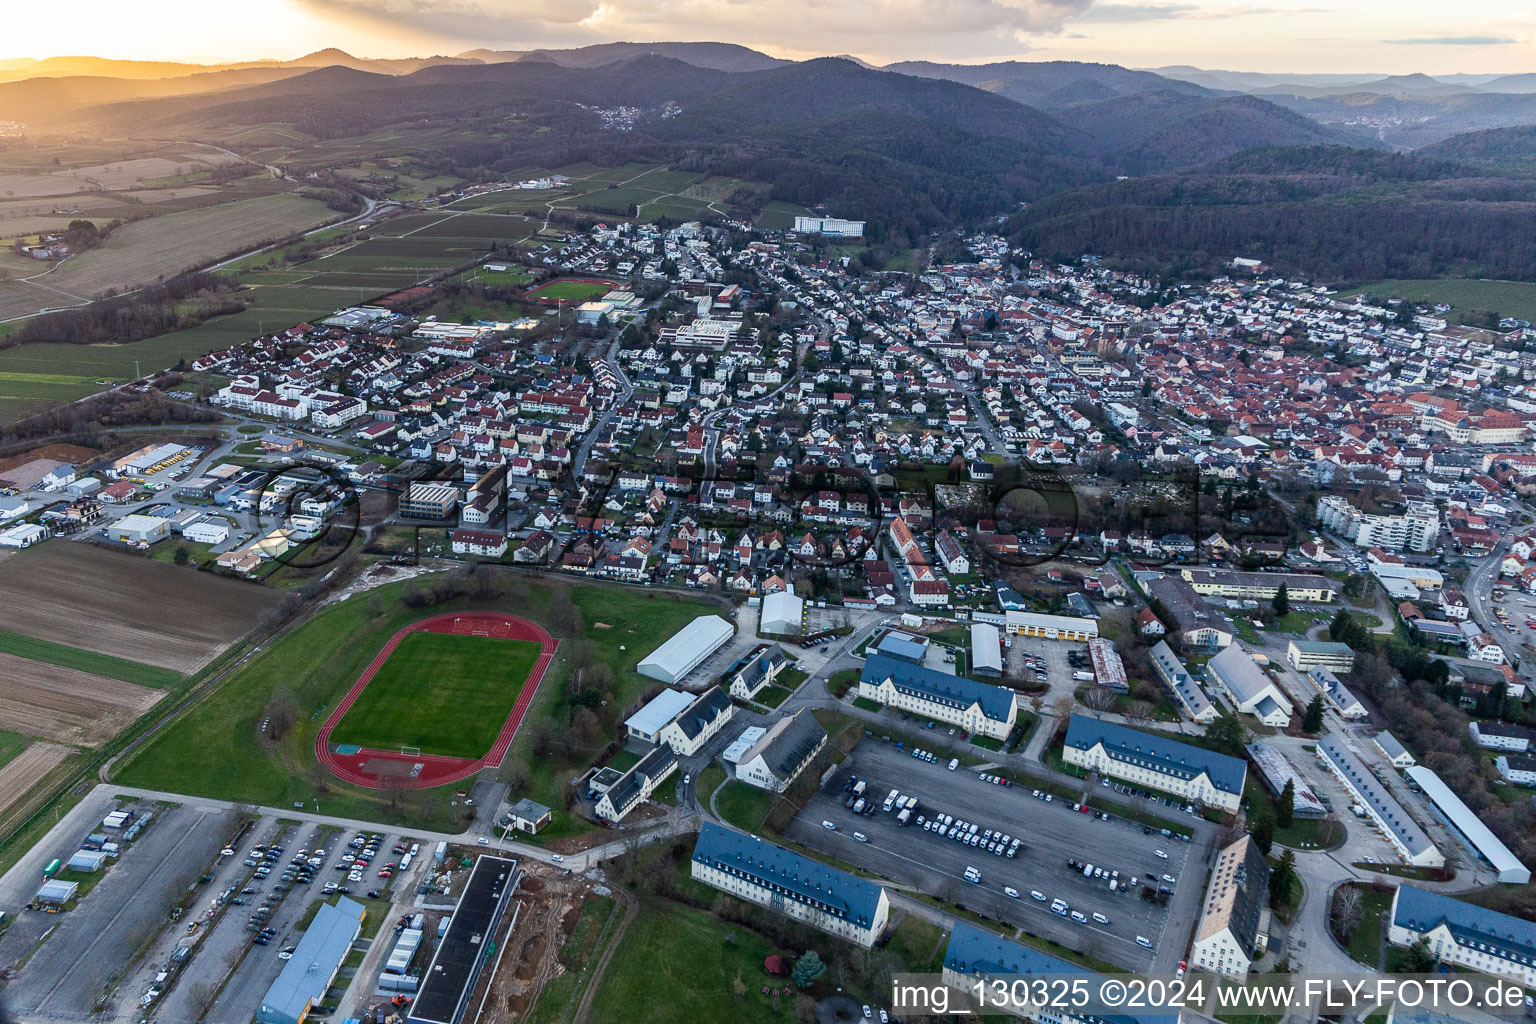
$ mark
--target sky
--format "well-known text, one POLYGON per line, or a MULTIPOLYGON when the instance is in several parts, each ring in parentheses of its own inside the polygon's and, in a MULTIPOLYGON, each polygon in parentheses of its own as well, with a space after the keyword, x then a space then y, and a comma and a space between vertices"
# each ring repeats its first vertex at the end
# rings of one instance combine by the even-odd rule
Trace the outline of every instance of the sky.
POLYGON ((1536 69, 1536 7, 1527 0, 1484 0, 1451 6, 1440 0, 756 0, 139 0, 74 0, 62 8, 34 2, 8 4, 3 57, 78 55, 208 62, 269 58, 290 59, 331 45, 367 57, 420 56, 478 48, 523 49, 616 41, 714 40, 739 43, 788 59, 847 53, 878 64, 917 59, 970 63, 1009 59, 1098 61, 1136 67, 1183 66, 1278 73, 1513 73, 1536 69))

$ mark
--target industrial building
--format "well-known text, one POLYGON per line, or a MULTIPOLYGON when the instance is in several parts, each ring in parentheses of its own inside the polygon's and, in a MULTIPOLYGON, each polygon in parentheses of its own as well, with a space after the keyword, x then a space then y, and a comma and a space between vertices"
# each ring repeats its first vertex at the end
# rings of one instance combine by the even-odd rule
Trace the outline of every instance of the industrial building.
POLYGON ((365 910, 362 904, 342 896, 333 904, 322 904, 288 960, 262 1000, 256 1014, 257 1024, 300 1024, 314 1007, 320 1005, 360 933, 365 910))
POLYGON ((784 914, 817 929, 870 949, 881 935, 889 915, 889 899, 883 887, 743 833, 706 821, 702 826, 691 861, 692 878, 730 894, 784 914))
POLYGON ((1288 783, 1292 786, 1294 816, 1298 818, 1321 818, 1327 815, 1327 807, 1305 779, 1278 747, 1262 742, 1256 742, 1246 746, 1245 751, 1266 788, 1278 799, 1288 783))
POLYGON ((719 616, 700 616, 690 622, 639 663, 636 670, 642 675, 669 684, 678 682, 728 641, 734 633, 733 625, 719 616))
POLYGON ((1098 636, 1098 625, 1096 621, 1088 618, 1042 614, 1010 610, 1005 613, 1007 631, 1012 634, 1048 639, 1085 642, 1098 636))
POLYGON ((784 792, 815 759, 826 744, 828 738, 825 730, 807 707, 790 716, 781 718, 758 736, 747 749, 738 755, 735 774, 738 780, 772 792, 784 792))
POLYGON ((878 654, 867 657, 857 690, 860 697, 926 717, 958 726, 968 731, 1003 740, 1013 731, 1017 715, 1016 699, 1012 690, 951 675, 878 654))
POLYGON ((111 540, 123 544, 148 546, 169 537, 170 520, 161 517, 138 514, 130 514, 112 524, 106 531, 111 540))
POLYGON ((482 854, 476 861, 462 894, 425 975, 423 983, 406 1019, 408 1024, 460 1024, 470 995, 493 946, 501 920, 520 878, 516 860, 482 854))
POLYGON ((1455 793, 1436 773, 1423 765, 1407 768, 1405 774, 1424 794, 1441 819, 1485 859, 1496 870, 1500 882, 1521 885, 1528 883, 1531 878, 1531 872, 1455 793))
POLYGON ((1196 723, 1207 724, 1217 718, 1217 710, 1201 685, 1193 679, 1183 664, 1165 641, 1160 641, 1151 649, 1150 656, 1154 671, 1165 688, 1169 691, 1184 714, 1196 723))
POLYGON ((79 887, 77 882, 51 879, 43 883, 36 893, 35 901, 39 903, 61 906, 74 899, 79 887))
POLYGON ((417 519, 447 520, 454 515, 459 499, 458 491, 454 486, 442 483, 417 481, 411 483, 399 505, 401 515, 417 519))
POLYGON ((1262 852, 1251 836, 1243 835, 1219 852, 1212 870, 1189 958, 1190 966, 1245 982, 1253 962, 1262 956, 1268 937, 1270 868, 1262 852))
POLYGON ((1225 694, 1240 712, 1251 714, 1264 724, 1277 728, 1283 728, 1289 723, 1293 710, 1291 702, 1275 681, 1255 662, 1251 653, 1240 643, 1233 643, 1207 662, 1206 670, 1215 690, 1225 694))
POLYGON ((1070 720, 1063 751, 1064 762, 1101 774, 1233 812, 1239 810, 1246 774, 1246 764, 1239 759, 1074 713, 1070 720))
POLYGON ((985 623, 973 623, 970 627, 970 669, 972 674, 999 678, 1003 673, 1002 646, 999 632, 996 626, 985 623))
POLYGON ((1314 668, 1321 667, 1336 673, 1340 672, 1347 673, 1352 671, 1354 662, 1354 651, 1347 644, 1325 641, 1312 641, 1292 639, 1288 643, 1286 655, 1287 661, 1297 672, 1307 672, 1314 668))
POLYGON ((1398 887, 1392 906, 1388 938, 1393 945, 1410 946, 1426 937, 1430 949, 1440 961, 1488 974, 1509 977, 1528 987, 1536 987, 1536 924, 1404 883, 1398 887))
MULTIPOLYGON (((974 995, 978 982, 994 979, 1009 986, 1018 977, 1056 980, 1065 976, 1080 976, 1090 981, 1099 977, 1078 964, 1057 957, 1036 948, 1018 943, 959 919, 953 927, 943 960, 942 979, 945 985, 967 995, 974 995)), ((1181 1011, 1177 1009, 1155 1012, 1137 1012, 1128 1010, 1108 1016, 1074 1012, 1054 1006, 1049 1013, 1042 1012, 1035 1018, 1050 1024, 1180 1024, 1181 1011)), ((988 1006, 988 1013, 993 1011, 994 1003, 988 1006)), ((1096 984, 1088 987, 1096 992, 1096 984)))
POLYGON ((1443 855, 1424 831, 1353 754, 1349 751, 1340 737, 1329 733, 1316 747, 1317 757, 1338 779, 1363 814, 1371 819, 1387 840, 1407 863, 1421 867, 1442 867, 1446 861, 1443 855))
POLYGON ((1088 641, 1088 651, 1097 684, 1119 693, 1127 693, 1130 688, 1122 659, 1112 641, 1102 638, 1096 638, 1088 641))
POLYGON ((758 632, 762 635, 799 636, 804 630, 805 601, 788 590, 783 590, 768 595, 762 599, 758 632))

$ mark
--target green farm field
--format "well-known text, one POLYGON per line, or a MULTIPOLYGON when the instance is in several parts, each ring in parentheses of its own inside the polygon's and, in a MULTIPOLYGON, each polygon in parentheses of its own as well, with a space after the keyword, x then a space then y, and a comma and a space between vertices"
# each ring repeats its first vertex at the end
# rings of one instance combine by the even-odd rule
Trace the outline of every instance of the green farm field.
POLYGON ((113 656, 85 650, 0 629, 0 652, 18 657, 154 688, 167 688, 181 681, 183 675, 173 670, 144 664, 113 656))
POLYGON ((1492 312, 1521 319, 1536 321, 1536 283, 1510 281, 1467 279, 1404 279, 1379 281, 1342 291, 1339 296, 1346 297, 1368 293, 1379 299, 1395 297, 1417 302, 1446 302, 1459 312, 1467 313, 1492 312))
POLYGON ((384 750, 417 747, 425 754, 474 758, 484 756, 493 746, 541 651, 538 644, 526 641, 417 632, 406 635, 358 697, 331 735, 334 742, 384 750))

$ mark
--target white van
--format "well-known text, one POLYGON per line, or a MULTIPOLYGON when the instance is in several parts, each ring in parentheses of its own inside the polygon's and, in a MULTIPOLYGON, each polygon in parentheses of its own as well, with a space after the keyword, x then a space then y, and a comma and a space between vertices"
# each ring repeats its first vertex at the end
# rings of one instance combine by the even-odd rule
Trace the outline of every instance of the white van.
POLYGON ((1046 902, 1047 900, 1046 896, 1041 892, 1037 890, 1031 890, 1031 897, 1035 900, 1041 902, 1046 902))
POLYGON ((867 843, 868 841, 867 837, 862 832, 856 832, 852 834, 856 841, 863 843, 867 843))
POLYGON ((1072 920, 1077 923, 1086 924, 1088 919, 1081 911, 1073 910, 1070 915, 1072 920))
POLYGON ((958 769, 959 763, 958 758, 952 758, 949 763, 948 768, 950 771, 954 771, 958 769))
POLYGON ((1138 935, 1135 940, 1137 944, 1150 949, 1154 947, 1150 940, 1143 936, 1138 935))
POLYGON ((831 821, 825 820, 821 823, 823 828, 834 831, 837 830, 837 825, 831 821))
POLYGON ((1011 887, 1004 887, 1004 894, 1008 897, 1014 899, 1018 899, 1022 896, 1019 891, 1011 887))
POLYGON ((981 880, 981 875, 979 871, 973 867, 968 866, 965 870, 965 877, 967 881, 975 884, 979 884, 981 880))
POLYGON ((1107 916, 1095 911, 1092 915, 1093 920, 1099 924, 1108 925, 1110 922, 1107 916))

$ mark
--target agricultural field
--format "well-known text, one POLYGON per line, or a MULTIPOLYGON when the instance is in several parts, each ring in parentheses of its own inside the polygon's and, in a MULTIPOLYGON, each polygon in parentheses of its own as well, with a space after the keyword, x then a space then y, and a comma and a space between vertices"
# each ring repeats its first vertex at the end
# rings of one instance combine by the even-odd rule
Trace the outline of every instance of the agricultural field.
POLYGON ((0 564, 0 629, 66 646, 186 674, 195 672, 255 626, 261 616, 281 598, 265 588, 102 549, 89 544, 55 541, 17 552, 0 564))
POLYGON ((180 681, 182 676, 175 671, 134 662, 108 655, 66 646, 61 644, 0 629, 0 654, 5 654, 151 688, 167 688, 180 681))
POLYGON ((765 202, 756 222, 756 226, 765 230, 789 230, 793 228, 795 216, 810 215, 811 211, 796 204, 778 201, 765 202))
POLYGON ((1536 322, 1536 283, 1477 279, 1403 279, 1377 281, 1340 292, 1338 297, 1345 298, 1368 292, 1379 300, 1395 297, 1415 302, 1446 302, 1457 312, 1465 314, 1494 312, 1502 315, 1536 322))
POLYGON ((19 805, 27 792, 74 752, 71 748, 50 742, 32 742, 0 765, 0 831, 9 829, 20 810, 19 805))
POLYGON ((93 747, 106 742, 163 698, 165 692, 71 669, 67 669, 0 653, 0 729, 65 744, 93 747))
POLYGON ((384 751, 416 746, 424 754, 474 758, 482 757, 492 748, 540 653, 539 645, 528 641, 420 632, 406 635, 356 699, 332 734, 332 741, 384 751))

